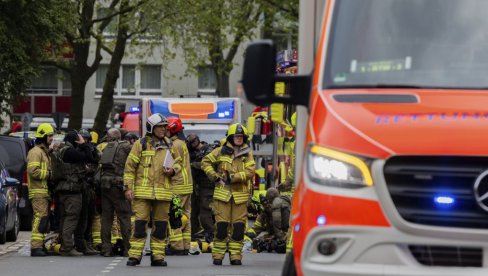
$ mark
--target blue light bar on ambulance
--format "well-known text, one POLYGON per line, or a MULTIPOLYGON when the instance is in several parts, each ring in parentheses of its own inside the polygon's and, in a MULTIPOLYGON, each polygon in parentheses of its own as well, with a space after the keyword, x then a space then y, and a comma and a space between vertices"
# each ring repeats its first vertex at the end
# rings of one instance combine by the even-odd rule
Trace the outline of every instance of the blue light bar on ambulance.
POLYGON ((222 100, 224 101, 219 101, 217 104, 217 108, 216 112, 208 115, 209 120, 210 119, 232 119, 234 116, 234 100, 222 100))
POLYGON ((134 113, 138 113, 140 112, 140 108, 137 106, 133 106, 129 108, 129 112, 134 113))

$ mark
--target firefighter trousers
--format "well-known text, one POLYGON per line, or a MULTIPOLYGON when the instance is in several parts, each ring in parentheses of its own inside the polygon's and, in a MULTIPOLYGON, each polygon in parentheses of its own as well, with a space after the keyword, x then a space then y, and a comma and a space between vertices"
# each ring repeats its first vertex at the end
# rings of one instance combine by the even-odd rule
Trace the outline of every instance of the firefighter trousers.
POLYGON ((222 260, 224 257, 227 250, 230 254, 230 260, 241 260, 242 256, 241 251, 242 251, 244 235, 247 219, 247 204, 244 203, 240 204, 236 204, 233 197, 232 197, 229 202, 225 202, 217 200, 214 200, 213 204, 215 215, 215 232, 214 243, 212 251, 212 258, 216 260, 222 260))
MULTIPOLYGON (((172 250, 176 250, 180 251, 185 250, 189 250, 191 242, 191 224, 188 220, 181 228, 175 229, 170 229, 170 246, 172 250)), ((180 195, 183 213, 189 219, 191 215, 191 193, 186 195, 180 195)))
POLYGON ((49 208, 49 200, 46 198, 33 198, 31 199, 33 210, 33 215, 31 243, 31 248, 36 249, 43 248, 44 244, 44 235, 48 232, 49 224, 49 218, 48 214, 49 208))
POLYGON ((73 236, 79 220, 82 207, 82 196, 80 192, 76 194, 60 194, 59 196, 61 219, 61 235, 62 239, 60 251, 68 252, 74 248, 74 241, 73 236))
POLYGON ((116 212, 121 231, 121 234, 124 246, 124 252, 128 251, 129 247, 129 241, 131 233, 131 224, 130 219, 131 209, 130 202, 126 200, 122 190, 116 187, 111 188, 106 190, 102 190, 102 207, 101 230, 101 235, 102 245, 101 249, 102 253, 112 251, 112 241, 111 232, 114 220, 114 214, 116 212))
POLYGON ((147 233, 146 229, 152 213, 153 222, 152 220, 152 230, 151 234, 150 245, 152 252, 152 260, 164 260, 165 255, 166 239, 169 222, 169 212, 170 202, 168 201, 143 199, 135 198, 133 201, 132 205, 135 218, 134 225, 134 230, 130 242, 129 257, 141 260, 146 239, 147 233))

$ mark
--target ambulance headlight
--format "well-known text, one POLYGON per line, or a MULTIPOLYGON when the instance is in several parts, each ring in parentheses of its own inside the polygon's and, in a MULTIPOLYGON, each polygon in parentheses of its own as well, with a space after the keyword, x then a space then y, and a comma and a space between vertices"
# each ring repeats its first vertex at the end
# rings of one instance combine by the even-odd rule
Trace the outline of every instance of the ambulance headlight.
POLYGON ((367 160, 348 154, 338 151, 322 147, 315 145, 308 147, 307 162, 308 173, 312 181, 319 184, 349 188, 358 188, 373 185, 371 174, 367 164, 366 165, 367 160))

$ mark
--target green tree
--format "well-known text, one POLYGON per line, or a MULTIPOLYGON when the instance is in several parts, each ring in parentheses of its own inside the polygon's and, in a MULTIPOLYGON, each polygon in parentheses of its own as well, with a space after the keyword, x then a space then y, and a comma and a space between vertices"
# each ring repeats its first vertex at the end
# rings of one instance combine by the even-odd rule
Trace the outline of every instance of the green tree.
POLYGON ((189 71, 195 73, 199 66, 203 66, 210 65, 214 71, 217 79, 217 92, 220 97, 229 97, 229 76, 234 67, 234 59, 241 44, 255 35, 255 30, 258 25, 260 13, 260 5, 258 0, 207 0, 193 1, 181 0, 179 1, 174 1, 175 5, 179 5, 181 12, 173 23, 175 24, 174 32, 171 36, 175 44, 180 46, 184 51, 187 64, 189 71))
MULTIPOLYGON (((0 113, 10 114, 10 108, 20 101, 26 90, 31 85, 31 80, 39 75, 41 62, 51 55, 52 45, 58 45, 63 39, 63 35, 65 31, 70 25, 68 18, 69 10, 65 8, 65 0, 2 0, 0 5, 0 113)), ((4 123, 0 119, 0 125, 4 123)))
MULTIPOLYGON (((153 29, 155 22, 162 24, 170 20, 176 13, 172 8, 172 2, 163 0, 157 1, 144 0, 131 4, 129 0, 123 0, 120 4, 120 10, 125 12, 120 13, 118 17, 118 22, 115 28, 116 35, 114 43, 110 44, 104 37, 102 33, 95 34, 96 39, 102 42, 103 49, 111 55, 111 59, 108 68, 103 88, 100 104, 98 108, 93 129, 100 134, 105 130, 107 121, 112 110, 114 102, 113 97, 117 79, 119 78, 119 69, 126 50, 127 43, 130 43, 137 47, 141 54, 149 53, 154 45, 160 45, 161 41, 155 35, 153 29), (139 43, 142 39, 146 42, 142 45, 139 43)), ((165 29, 161 29, 160 36, 165 29)))

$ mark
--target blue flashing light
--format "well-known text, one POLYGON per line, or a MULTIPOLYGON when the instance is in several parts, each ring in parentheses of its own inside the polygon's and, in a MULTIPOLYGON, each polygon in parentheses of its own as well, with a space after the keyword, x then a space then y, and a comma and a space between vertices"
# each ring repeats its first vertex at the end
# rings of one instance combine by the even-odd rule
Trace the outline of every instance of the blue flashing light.
POLYGON ((326 224, 326 217, 323 215, 321 215, 317 217, 317 225, 322 226, 326 224))
POLYGON ((222 100, 217 103, 217 108, 216 112, 208 115, 209 120, 210 119, 232 119, 234 116, 235 107, 234 106, 234 100, 222 100))
POLYGON ((439 205, 444 206, 450 206, 455 203, 455 198, 451 197, 452 196, 448 196, 442 195, 444 196, 438 196, 434 197, 434 202, 439 205))
POLYGON ((137 106, 133 106, 129 108, 129 112, 134 113, 138 113, 140 112, 140 108, 137 106))
POLYGON ((300 228, 300 224, 299 223, 295 225, 294 230, 295 232, 299 232, 300 228))

